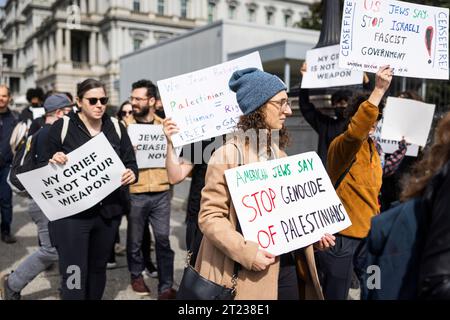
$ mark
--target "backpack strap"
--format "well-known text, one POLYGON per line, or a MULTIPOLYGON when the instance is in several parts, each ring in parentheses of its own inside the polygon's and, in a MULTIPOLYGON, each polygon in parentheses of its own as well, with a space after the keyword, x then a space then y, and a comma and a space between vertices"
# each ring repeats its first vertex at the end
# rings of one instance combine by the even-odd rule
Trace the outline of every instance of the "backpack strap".
POLYGON ((334 187, 336 191, 340 185, 345 178, 346 176, 349 172, 354 163, 356 162, 356 158, 354 158, 351 163, 343 173, 338 179, 335 184, 334 187))
POLYGON ((115 117, 111 117, 111 120, 115 128, 117 135, 118 133, 119 140, 121 140, 122 136, 120 127, 119 122, 120 121, 116 118, 115 117))
POLYGON ((70 118, 67 116, 65 116, 61 119, 63 119, 63 125, 61 133, 61 144, 64 144, 65 139, 68 131, 68 129, 70 118))
POLYGON ((24 152, 20 161, 20 166, 23 166, 25 159, 26 155, 27 155, 31 148, 32 140, 33 136, 29 136, 26 141, 26 145, 25 146, 24 152))

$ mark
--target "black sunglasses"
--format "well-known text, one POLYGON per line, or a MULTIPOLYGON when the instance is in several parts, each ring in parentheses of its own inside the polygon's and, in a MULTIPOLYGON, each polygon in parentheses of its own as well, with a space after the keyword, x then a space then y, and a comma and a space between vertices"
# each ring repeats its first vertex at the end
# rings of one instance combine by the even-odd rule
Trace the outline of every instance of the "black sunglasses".
POLYGON ((89 101, 89 104, 93 106, 96 105, 97 105, 98 101, 100 101, 101 105, 106 105, 108 103, 109 99, 108 97, 104 97, 100 98, 84 98, 89 101))
POLYGON ((120 111, 120 115, 123 116, 132 115, 133 113, 133 111, 120 111))

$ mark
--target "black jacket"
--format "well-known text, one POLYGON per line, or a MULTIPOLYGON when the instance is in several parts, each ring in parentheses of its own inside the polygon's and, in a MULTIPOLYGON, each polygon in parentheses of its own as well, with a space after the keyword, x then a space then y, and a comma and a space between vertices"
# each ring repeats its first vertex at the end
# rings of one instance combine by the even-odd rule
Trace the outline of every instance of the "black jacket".
POLYGON ((424 250, 422 256, 422 261, 420 266, 419 285, 419 297, 427 299, 450 299, 450 195, 450 161, 444 167, 439 185, 433 189, 434 194, 431 206, 430 217, 430 221, 427 232, 424 250))
MULTIPOLYGON (((78 114, 71 113, 67 134, 63 144, 61 144, 61 133, 63 125, 63 119, 57 120, 50 129, 48 137, 47 158, 51 159, 56 152, 62 152, 67 154, 81 146, 87 142, 92 138, 88 130, 80 118, 78 114)), ((102 130, 111 145, 116 152, 126 168, 131 169, 138 179, 138 169, 135 157, 135 153, 129 137, 126 130, 122 124, 120 124, 121 135, 122 137, 120 140, 115 128, 109 116, 104 115, 102 121, 103 121, 102 130)), ((128 206, 127 187, 121 187, 101 201, 94 208, 87 211, 93 210, 107 219, 122 215, 128 206)), ((80 212, 78 215, 84 214, 80 212)))
POLYGON ((0 113, 0 170, 7 166, 11 164, 13 158, 13 154, 10 145, 10 139, 13 131, 18 121, 15 115, 8 109, 6 113, 0 113))
POLYGON ((327 115, 322 114, 309 100, 309 89, 300 89, 299 94, 299 103, 300 109, 305 119, 317 133, 319 137, 318 146, 318 154, 326 168, 327 156, 329 146, 334 139, 339 135, 344 132, 345 126, 347 122, 345 118, 340 118, 336 119, 327 115))

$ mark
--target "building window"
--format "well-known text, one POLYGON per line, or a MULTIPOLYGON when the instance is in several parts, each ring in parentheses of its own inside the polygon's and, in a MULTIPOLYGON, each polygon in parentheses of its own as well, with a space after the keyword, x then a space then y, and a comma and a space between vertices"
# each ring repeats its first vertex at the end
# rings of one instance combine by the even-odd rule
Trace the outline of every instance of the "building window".
POLYGON ((251 22, 255 22, 256 20, 256 10, 253 8, 249 8, 248 11, 248 21, 251 22))
POLYGON ((285 27, 291 27, 292 25, 292 15, 285 14, 284 19, 284 21, 285 27))
POLYGON ((273 23, 274 17, 274 13, 270 11, 269 11, 267 12, 266 13, 266 22, 268 25, 272 25, 273 23))
POLYGON ((136 12, 140 12, 140 0, 134 0, 133 3, 133 11, 136 12))
POLYGON ((211 23, 215 20, 215 17, 216 5, 215 1, 208 1, 208 22, 211 23))
POLYGON ((228 14, 229 20, 230 18, 232 20, 236 18, 236 7, 234 5, 230 5, 228 9, 228 14))
POLYGON ((181 0, 181 17, 183 18, 187 18, 188 14, 188 0, 181 0))
POLYGON ((164 15, 165 13, 165 0, 158 0, 157 7, 157 11, 159 15, 164 15))
POLYGON ((135 38, 134 40, 133 38, 133 47, 134 51, 136 51, 140 49, 141 49, 143 42, 143 41, 144 40, 135 38))

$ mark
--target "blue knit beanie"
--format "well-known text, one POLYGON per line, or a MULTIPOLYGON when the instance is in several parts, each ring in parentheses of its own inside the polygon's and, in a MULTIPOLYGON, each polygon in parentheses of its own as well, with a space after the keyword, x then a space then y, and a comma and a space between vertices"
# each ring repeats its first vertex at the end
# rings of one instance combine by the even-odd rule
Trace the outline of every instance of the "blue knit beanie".
POLYGON ((229 81, 229 86, 232 91, 236 93, 238 104, 244 115, 247 115, 264 105, 267 101, 280 92, 287 89, 287 87, 279 77, 260 70, 256 68, 248 68, 234 72, 229 81))

